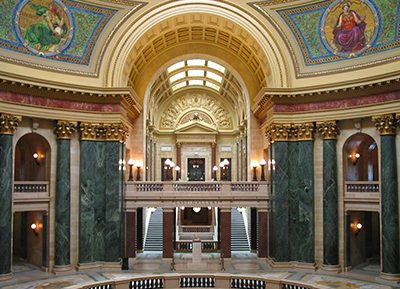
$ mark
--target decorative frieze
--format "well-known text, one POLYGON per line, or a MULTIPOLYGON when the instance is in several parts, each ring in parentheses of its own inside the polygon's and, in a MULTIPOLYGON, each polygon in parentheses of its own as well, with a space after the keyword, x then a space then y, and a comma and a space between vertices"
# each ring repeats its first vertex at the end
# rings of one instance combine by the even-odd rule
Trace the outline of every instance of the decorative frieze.
POLYGON ((0 134, 8 134, 13 135, 14 131, 17 129, 18 125, 22 118, 21 116, 15 116, 7 114, 1 114, 0 117, 0 134))
POLYGON ((309 140, 313 140, 313 134, 315 127, 313 123, 305 123, 301 124, 274 124, 267 126, 266 131, 266 135, 268 139, 271 143, 275 141, 290 141, 309 140))
POLYGON ((56 134, 58 139, 70 139, 73 132, 76 130, 77 124, 76 122, 62 121, 58 121, 54 129, 54 133, 56 134))
POLYGON ((396 119, 395 114, 390 114, 388 115, 384 115, 373 117, 372 116, 372 120, 376 123, 375 124, 376 127, 379 131, 381 135, 394 135, 396 132, 396 126, 400 120, 396 119))
POLYGON ((125 142, 127 136, 129 132, 128 126, 121 124, 107 124, 99 123, 101 124, 84 123, 79 124, 79 131, 81 140, 95 140, 114 141, 118 141, 125 142))
POLYGON ((318 131, 322 134, 324 140, 325 139, 336 139, 338 134, 340 133, 340 131, 336 121, 327 121, 323 122, 317 123, 317 127, 318 131))

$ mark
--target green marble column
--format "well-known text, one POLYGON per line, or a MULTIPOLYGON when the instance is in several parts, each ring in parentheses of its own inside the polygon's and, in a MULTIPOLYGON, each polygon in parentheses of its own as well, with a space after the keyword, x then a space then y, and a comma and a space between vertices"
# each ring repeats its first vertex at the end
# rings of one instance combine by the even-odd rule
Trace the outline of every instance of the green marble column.
POLYGON ((398 197, 397 167, 396 160, 396 148, 395 135, 381 135, 381 203, 382 225, 382 272, 389 274, 400 274, 399 265, 399 220, 398 197))
POLYGON ((12 175, 13 177, 13 158, 12 154, 13 150, 13 134, 18 125, 20 119, 11 115, 1 114, 0 119, 0 209, 0 254, 1 258, 0 267, 0 280, 12 278, 11 267, 11 259, 12 253, 11 249, 12 231, 12 198, 13 190, 12 186, 13 182, 12 175))
POLYGON ((374 122, 381 135, 381 212, 382 234, 382 258, 381 269, 382 267, 381 277, 385 279, 398 281, 400 280, 399 255, 399 222, 398 193, 396 145, 396 125, 399 123, 394 114, 390 115, 382 115, 377 117, 373 117, 374 122))
POLYGON ((274 194, 275 198, 274 211, 274 224, 275 230, 274 234, 275 242, 275 262, 287 262, 291 261, 290 257, 289 236, 289 213, 290 203, 288 190, 289 186, 289 162, 288 158, 289 154, 289 142, 285 141, 279 141, 274 143, 275 151, 275 173, 274 171, 275 179, 275 190, 274 194))
POLYGON ((121 149, 125 146, 121 146, 121 134, 124 139, 125 126, 117 127, 113 125, 103 125, 81 124, 80 130, 81 134, 80 186, 80 224, 79 247, 79 263, 91 263, 100 261, 113 263, 117 263, 122 256, 121 247, 121 204, 121 177, 119 160, 122 154, 121 149), (96 130, 98 133, 91 133, 96 130))
POLYGON ((70 185, 71 181, 70 166, 70 160, 71 156, 70 151, 70 139, 58 139, 57 154, 56 193, 56 204, 55 213, 56 217, 55 238, 55 265, 58 266, 70 265, 70 192, 71 190, 70 185))
POLYGON ((2 260, 0 263, 0 279, 2 275, 11 273, 11 240, 12 236, 11 232, 12 224, 12 195, 13 191, 12 186, 12 140, 13 136, 10 134, 0 134, 0 209, 0 255, 2 260))
POLYGON ((338 224, 338 196, 337 173, 336 141, 336 139, 324 139, 323 142, 323 228, 324 232, 323 241, 324 254, 323 265, 339 265, 339 255, 338 224))

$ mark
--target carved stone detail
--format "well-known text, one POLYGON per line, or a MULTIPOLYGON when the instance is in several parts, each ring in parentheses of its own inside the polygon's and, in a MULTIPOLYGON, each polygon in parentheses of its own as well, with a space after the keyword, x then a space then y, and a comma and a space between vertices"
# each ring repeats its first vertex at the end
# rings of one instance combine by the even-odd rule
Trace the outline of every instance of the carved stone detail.
POLYGON ((84 123, 80 123, 79 128, 80 136, 81 140, 95 140, 116 141, 125 142, 127 136, 129 132, 129 128, 125 125, 121 124, 107 124, 99 123, 101 124, 84 123))
POLYGON ((15 116, 7 114, 1 114, 0 117, 0 134, 9 134, 13 135, 14 131, 17 129, 18 125, 22 118, 21 116, 15 116))
POLYGON ((387 115, 383 115, 374 117, 372 117, 373 122, 375 122, 375 126, 379 131, 381 135, 394 135, 396 132, 396 125, 398 124, 399 120, 395 118, 395 114, 391 114, 387 115))
POLYGON ((327 121, 323 122, 317 123, 317 127, 319 132, 322 134, 324 140, 325 139, 335 139, 338 137, 336 136, 340 134, 340 131, 336 121, 327 121))
POLYGON ((76 129, 77 125, 77 123, 66 121, 58 121, 54 129, 54 133, 56 134, 58 139, 70 139, 72 134, 76 129))
POLYGON ((313 134, 315 127, 313 123, 305 123, 301 124, 272 124, 266 127, 266 135, 270 143, 277 141, 288 141, 309 140, 313 140, 313 134))

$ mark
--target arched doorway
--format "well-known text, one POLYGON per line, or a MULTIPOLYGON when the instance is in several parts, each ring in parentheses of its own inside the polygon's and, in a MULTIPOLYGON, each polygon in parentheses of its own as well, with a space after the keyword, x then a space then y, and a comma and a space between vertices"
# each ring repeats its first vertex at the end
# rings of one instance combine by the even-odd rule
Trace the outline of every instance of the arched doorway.
POLYGON ((379 189, 379 171, 378 148, 374 139, 369 135, 362 133, 358 133, 348 138, 343 147, 343 151, 344 197, 344 202, 346 217, 346 265, 347 269, 356 268, 363 268, 367 266, 375 266, 378 271, 380 263, 380 212, 379 189))
POLYGON ((16 144, 15 153, 14 176, 14 207, 13 230, 13 264, 28 263, 44 269, 48 267, 48 220, 49 202, 50 158, 51 154, 49 142, 42 136, 36 133, 29 133, 20 138, 16 144))

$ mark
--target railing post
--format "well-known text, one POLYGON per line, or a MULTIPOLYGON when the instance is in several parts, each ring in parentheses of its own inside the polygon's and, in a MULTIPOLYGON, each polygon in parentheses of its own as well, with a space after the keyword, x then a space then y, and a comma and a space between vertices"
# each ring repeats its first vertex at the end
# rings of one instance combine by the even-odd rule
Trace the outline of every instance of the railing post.
POLYGON ((215 288, 231 288, 231 276, 226 274, 215 274, 215 288))
POLYGON ((128 279, 124 280, 115 280, 114 283, 115 287, 112 288, 116 289, 127 289, 129 288, 130 280, 128 279))
POLYGON ((173 289, 180 288, 180 278, 179 274, 175 273, 168 273, 164 275, 164 289, 173 289))

